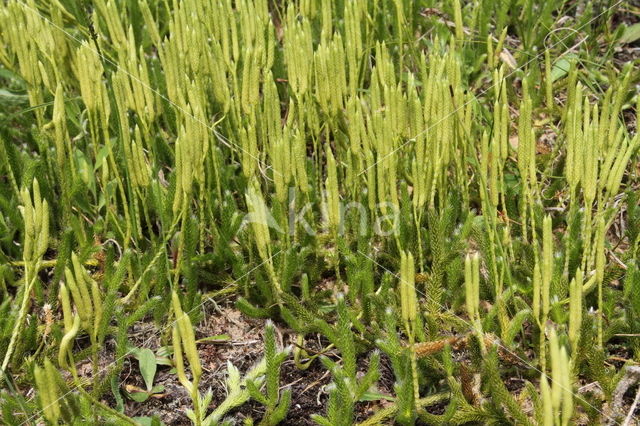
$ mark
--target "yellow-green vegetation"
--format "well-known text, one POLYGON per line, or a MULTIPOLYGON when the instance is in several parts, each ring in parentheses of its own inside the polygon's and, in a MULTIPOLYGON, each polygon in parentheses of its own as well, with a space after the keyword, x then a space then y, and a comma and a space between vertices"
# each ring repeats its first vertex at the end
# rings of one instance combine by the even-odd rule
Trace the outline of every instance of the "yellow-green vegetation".
POLYGON ((639 60, 632 58, 640 39, 640 7, 632 1, 432 0, 7 0, 0 2, 0 394, 0 417, 2 424, 171 424, 143 408, 154 398, 177 399, 155 380, 159 369, 189 396, 181 419, 196 425, 249 424, 476 424, 553 425, 622 423, 638 416, 639 383, 630 372, 640 361, 640 203, 639 60), (256 364, 242 371, 230 361, 215 382, 204 360, 206 344, 226 336, 197 336, 196 328, 218 313, 224 300, 248 317, 266 319, 256 364), (293 392, 287 371, 313 369, 330 378, 321 404, 298 418, 289 414, 303 392, 293 392), (152 327, 160 345, 141 347, 132 330, 142 325, 152 327), (139 374, 146 388, 124 386, 123 375, 139 374), (304 346, 311 339, 325 346, 315 353, 304 346), (392 386, 380 387, 385 370, 392 386))

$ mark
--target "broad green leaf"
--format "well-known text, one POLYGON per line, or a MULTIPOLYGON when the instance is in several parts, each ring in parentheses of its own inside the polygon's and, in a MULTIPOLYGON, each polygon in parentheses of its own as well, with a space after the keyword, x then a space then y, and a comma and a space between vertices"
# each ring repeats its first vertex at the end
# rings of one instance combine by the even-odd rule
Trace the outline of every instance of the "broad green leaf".
POLYGON ((130 394, 131 399, 137 402, 144 402, 149 399, 150 394, 145 392, 136 392, 130 394))
POLYGON ((625 28, 624 32, 618 41, 619 43, 623 44, 627 44, 632 43, 639 39, 640 39, 640 22, 632 25, 625 28))
POLYGON ((153 382, 154 378, 157 368, 156 358, 153 352, 149 348, 145 348, 138 351, 137 358, 139 362, 140 370, 146 385, 147 390, 151 390, 153 386, 153 382))
POLYGON ((553 64, 551 72, 551 77, 552 83, 568 74, 570 68, 571 62, 574 59, 578 57, 574 54, 567 54, 559 59, 553 64))
POLYGON ((155 394, 156 393, 160 393, 164 391, 165 390, 165 386, 163 385, 154 385, 150 392, 155 394))
POLYGON ((156 364, 158 365, 173 366, 172 360, 170 358, 166 357, 156 357, 156 364))
POLYGON ((99 150, 95 160, 94 171, 98 170, 100 168, 107 157, 109 153, 109 149, 106 145, 99 150))

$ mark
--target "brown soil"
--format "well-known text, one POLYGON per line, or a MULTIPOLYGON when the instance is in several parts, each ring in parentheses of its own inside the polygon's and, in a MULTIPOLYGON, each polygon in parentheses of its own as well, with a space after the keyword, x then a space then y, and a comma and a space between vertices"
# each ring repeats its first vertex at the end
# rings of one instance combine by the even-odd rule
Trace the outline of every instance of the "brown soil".
MULTIPOLYGON (((203 369, 200 389, 203 393, 210 389, 213 394, 209 412, 226 398, 225 382, 228 360, 244 374, 263 357, 263 334, 265 320, 248 318, 236 309, 231 301, 222 306, 207 307, 204 320, 196 327, 196 339, 225 334, 229 336, 229 341, 200 343, 198 347, 203 369)), ((167 425, 191 425, 185 413, 192 405, 190 397, 168 365, 159 365, 153 385, 164 385, 164 391, 143 402, 136 402, 126 396, 126 389, 146 388, 136 359, 130 355, 125 361, 120 377, 120 389, 125 402, 125 414, 132 417, 145 416, 157 416, 167 425)), ((331 374, 316 358, 307 369, 298 369, 291 355, 281 366, 281 388, 291 387, 292 393, 292 402, 286 418, 282 424, 293 425, 314 425, 310 414, 325 414, 328 395, 326 388, 331 382, 331 374)), ((167 342, 167 330, 161 330, 153 324, 141 322, 135 325, 130 336, 131 343, 137 347, 150 349, 155 352, 167 342)), ((377 391, 382 394, 392 396, 394 379, 389 359, 384 354, 381 358, 381 375, 377 385, 377 391)), ((251 400, 227 415, 239 421, 249 417, 258 422, 264 414, 264 406, 251 400)), ((360 402, 356 404, 356 421, 362 421, 390 402, 382 401, 360 402)), ((321 353, 329 343, 319 336, 307 336, 304 346, 308 354, 321 353)), ((290 346, 295 338, 293 331, 277 325, 277 338, 281 347, 290 346)), ((114 345, 110 340, 101 355, 101 365, 105 370, 114 359, 114 345)), ((91 375, 90 363, 79 364, 79 373, 90 381, 91 375)), ((359 358, 359 374, 364 374, 368 366, 368 355, 359 358)), ((108 393, 104 398, 109 405, 115 406, 115 399, 108 393)), ((337 352, 328 351, 324 354, 338 361, 337 352)))

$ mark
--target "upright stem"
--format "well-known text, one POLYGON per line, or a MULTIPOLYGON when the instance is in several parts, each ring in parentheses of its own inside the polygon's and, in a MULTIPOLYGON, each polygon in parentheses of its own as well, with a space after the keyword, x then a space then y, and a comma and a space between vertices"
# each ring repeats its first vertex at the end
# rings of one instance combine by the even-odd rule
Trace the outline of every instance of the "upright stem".
POLYGON ((418 211, 414 204, 414 218, 417 235, 418 243, 418 249, 419 269, 420 273, 424 273, 424 266, 423 268, 424 263, 422 243, 421 226, 422 211, 418 212, 418 211))
POLYGON ((30 299, 30 295, 37 276, 33 271, 38 269, 38 261, 34 267, 30 264, 25 264, 25 272, 26 282, 20 309, 8 347, 0 371, 0 379, 3 378, 16 345, 17 340, 20 335, 26 316, 30 299))
POLYGON ((407 330, 409 341, 409 346, 411 349, 411 362, 412 374, 414 401, 414 406, 419 398, 419 383, 418 376, 417 359, 416 352, 413 350, 415 342, 414 331, 413 327, 411 327, 409 322, 405 322, 405 326, 407 330))

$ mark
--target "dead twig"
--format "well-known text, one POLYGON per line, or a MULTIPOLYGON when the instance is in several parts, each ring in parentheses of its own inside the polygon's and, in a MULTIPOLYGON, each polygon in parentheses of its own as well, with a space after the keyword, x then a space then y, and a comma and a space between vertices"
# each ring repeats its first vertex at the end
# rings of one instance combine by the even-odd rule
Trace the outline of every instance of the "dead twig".
POLYGON ((305 393, 308 390, 314 387, 320 383, 322 382, 322 381, 330 372, 328 369, 320 378, 309 385, 304 389, 301 391, 299 395, 301 395, 305 393))
MULTIPOLYGON (((640 381, 640 366, 627 366, 625 369, 625 373, 618 383, 612 395, 612 403, 606 416, 609 419, 606 424, 608 425, 617 424, 616 419, 624 416, 623 407, 623 398, 628 389, 640 381)), ((625 420, 625 425, 630 423, 625 420)), ((636 409, 632 408, 631 413, 636 409)), ((634 405, 638 403, 634 401, 634 405)), ((636 401, 638 398, 636 395, 636 401)))
POLYGON ((632 404, 623 424, 623 426, 627 426, 631 425, 631 421, 633 417, 633 415, 640 400, 640 387, 639 387, 636 393, 636 395, 633 403, 632 404))

